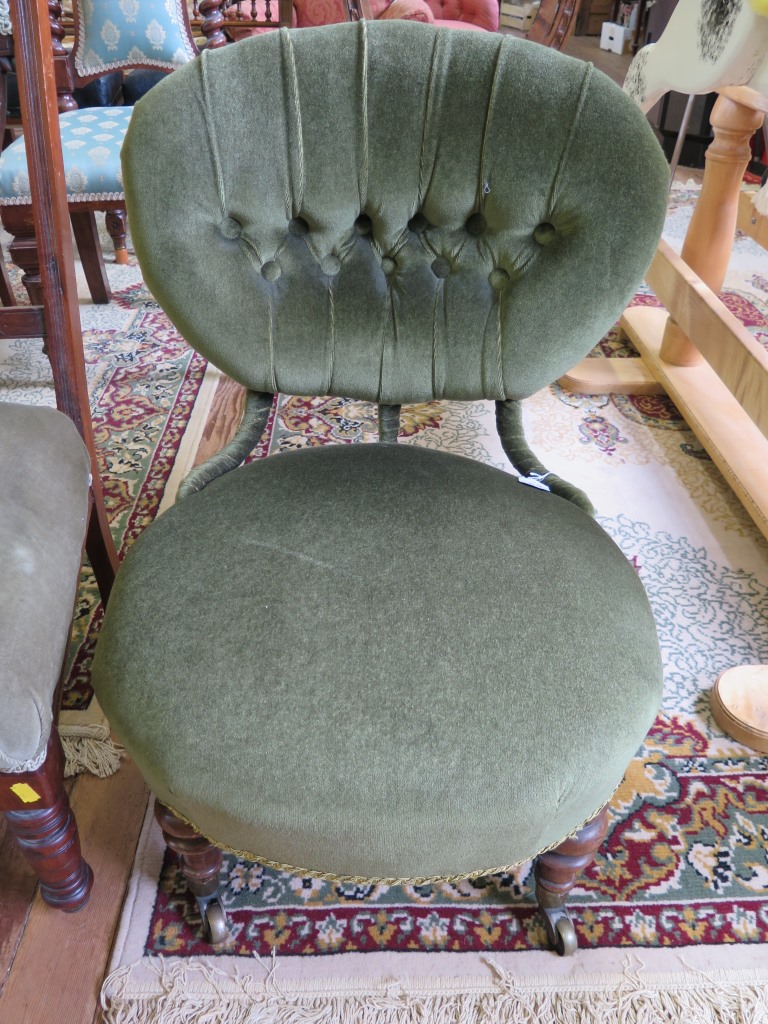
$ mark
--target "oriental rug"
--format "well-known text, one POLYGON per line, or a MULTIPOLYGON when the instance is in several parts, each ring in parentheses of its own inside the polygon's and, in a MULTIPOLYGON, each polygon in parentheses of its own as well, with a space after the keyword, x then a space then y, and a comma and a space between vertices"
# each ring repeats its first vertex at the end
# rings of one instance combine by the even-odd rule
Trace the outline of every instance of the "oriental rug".
MULTIPOLYGON (((554 385, 524 403, 528 440, 547 466, 585 489, 597 507, 599 520, 635 566, 651 598, 666 667, 661 713, 612 801, 609 838, 569 898, 580 950, 563 961, 550 951, 532 897, 530 863, 511 873, 459 883, 410 887, 345 885, 292 875, 226 855, 222 874, 223 898, 232 924, 229 941, 216 954, 201 941, 199 917, 172 855, 167 853, 150 814, 145 823, 104 996, 106 1024, 149 1022, 388 1022, 638 1022, 642 1024, 766 1024, 768 1020, 768 760, 724 736, 712 717, 708 698, 714 680, 726 667, 768 661, 768 546, 668 398, 573 395, 554 385)), ((375 407, 353 400, 282 397, 273 409, 266 439, 253 457, 306 445, 365 442, 376 439, 375 407)), ((445 448, 507 469, 489 403, 432 403, 403 409, 401 443, 445 448)), ((768 347, 768 257, 755 244, 738 240, 725 302, 768 347)), ((678 188, 672 195, 666 237, 680 247, 694 192, 678 188)), ((612 331, 598 349, 617 358, 632 353, 612 331)), ((657 300, 644 288, 634 301, 651 304, 657 300)), ((311 728, 296 709, 296 731, 311 728)))

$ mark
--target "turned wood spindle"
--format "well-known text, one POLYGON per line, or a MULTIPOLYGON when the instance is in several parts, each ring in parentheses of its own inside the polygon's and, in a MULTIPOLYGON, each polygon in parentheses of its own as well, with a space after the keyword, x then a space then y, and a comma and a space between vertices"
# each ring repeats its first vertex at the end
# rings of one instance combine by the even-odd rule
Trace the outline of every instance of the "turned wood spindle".
POLYGON ((227 37, 222 29, 225 20, 221 10, 224 0, 200 0, 199 7, 199 13, 202 18, 201 30, 206 39, 204 48, 213 49, 226 45, 228 41, 227 37))
POLYGON ((59 113, 71 110, 77 109, 77 103, 74 98, 73 93, 75 86, 70 54, 63 42, 66 33, 61 21, 63 12, 61 3, 56 0, 48 0, 48 7, 51 35, 51 44, 54 57, 54 71, 56 83, 58 109, 59 113))
POLYGON ((191 826, 176 817, 170 809, 156 799, 155 806, 155 816, 161 828, 167 846, 179 856, 181 869, 187 881, 190 890, 195 897, 208 897, 213 895, 219 890, 219 878, 223 857, 222 851, 211 843, 191 826))
POLYGON ((0 810, 5 812, 7 827, 40 881, 41 896, 47 904, 67 912, 76 912, 87 903, 93 882, 92 870, 82 857, 77 826, 63 782, 64 758, 57 730, 53 727, 44 763, 32 772, 2 773, 0 789, 0 810))
POLYGON ((592 862, 607 833, 609 820, 608 815, 608 808, 604 807, 602 811, 578 832, 554 849, 539 856, 536 861, 535 872, 537 899, 542 906, 551 907, 560 907, 564 905, 567 895, 574 885, 580 872, 592 862))
MULTIPOLYGON (((706 166, 701 193, 693 214, 682 251, 682 260, 716 293, 720 292, 727 269, 736 227, 739 191, 745 170, 751 157, 750 139, 763 123, 763 114, 722 94, 717 99, 710 118, 715 136, 706 153, 706 166)), ((660 350, 661 359, 673 365, 688 366, 700 363, 703 357, 671 316, 666 326, 660 350)))

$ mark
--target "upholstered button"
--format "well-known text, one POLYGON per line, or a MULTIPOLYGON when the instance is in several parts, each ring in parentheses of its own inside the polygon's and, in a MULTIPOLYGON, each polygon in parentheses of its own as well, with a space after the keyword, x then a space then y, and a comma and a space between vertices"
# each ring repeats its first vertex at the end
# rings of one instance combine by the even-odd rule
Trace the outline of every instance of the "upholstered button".
POLYGON ((427 219, 421 212, 417 212, 408 222, 408 227, 412 232, 421 233, 425 231, 429 226, 427 219))
POLYGON ((479 212, 476 212, 469 217, 465 225, 467 232, 474 236, 480 236, 487 229, 487 223, 483 214, 479 212))
POLYGON ((266 280, 272 282, 277 280, 281 275, 281 267, 276 261, 269 261, 264 263, 261 269, 261 273, 266 280))
POLYGON ((497 290, 503 289, 509 282, 510 278, 508 272, 502 268, 496 268, 489 274, 489 282, 492 287, 497 290))
POLYGON ((305 236, 309 231, 309 226, 303 218, 299 217, 294 217, 289 221, 288 228, 290 234, 295 237, 299 238, 305 236))
POLYGON ((330 254, 322 258, 320 265, 322 272, 327 276, 334 276, 338 274, 341 268, 341 262, 338 256, 330 254))
POLYGON ((355 222, 355 228, 358 234, 362 236, 370 234, 372 230, 372 223, 370 217, 365 214, 360 214, 355 222))
POLYGON ((397 268, 397 264, 395 260, 389 257, 383 257, 381 261, 381 267, 383 272, 387 275, 393 274, 397 268))
POLYGON ((220 229, 224 237, 230 239, 236 239, 241 235, 242 227, 238 221, 231 217, 227 217, 221 222, 220 229))
POLYGON ((451 273, 451 266, 449 261, 443 257, 438 257, 432 262, 431 267, 432 271, 437 278, 445 278, 451 273))
POLYGON ((549 245, 553 240, 556 233, 556 229, 551 223, 545 222, 540 224, 534 229, 533 236, 536 242, 544 246, 549 245))

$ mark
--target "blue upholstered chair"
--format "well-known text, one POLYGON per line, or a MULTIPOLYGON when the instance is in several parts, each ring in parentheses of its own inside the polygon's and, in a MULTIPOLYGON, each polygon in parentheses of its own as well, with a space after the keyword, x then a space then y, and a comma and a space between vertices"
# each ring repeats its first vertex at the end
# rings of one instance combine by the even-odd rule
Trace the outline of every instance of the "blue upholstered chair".
MULTIPOLYGON (((55 28, 53 36, 54 53, 58 56, 60 119, 66 183, 74 230, 94 300, 107 302, 109 295, 95 227, 94 211, 105 211, 120 263, 125 252, 124 198, 119 152, 133 111, 131 105, 78 108, 72 97, 76 87, 91 83, 104 75, 136 69, 167 73, 193 59, 199 51, 191 32, 185 0, 169 0, 165 4, 152 0, 74 0, 75 40, 68 58, 55 28)), ((24 283, 33 302, 40 302, 39 269, 32 222, 27 159, 23 138, 19 138, 0 154, 0 208, 3 224, 12 236, 11 255, 24 272, 24 283)), ((279 13, 291 10, 274 0, 273 22, 279 24, 279 13)), ((130 75, 124 93, 132 99, 137 91, 130 75)), ((147 89, 147 79, 141 78, 142 89, 147 89)))
POLYGON ((170 846, 176 850, 214 941, 228 928, 217 894, 221 846, 267 864, 324 877, 401 883, 487 874, 536 858, 537 895, 552 941, 562 954, 577 946, 564 898, 609 827, 606 806, 657 712, 661 691, 660 655, 651 610, 636 572, 594 519, 588 497, 542 467, 523 439, 520 403, 586 354, 624 308, 653 255, 665 213, 668 167, 642 114, 605 75, 549 49, 501 35, 452 32, 406 20, 273 32, 212 53, 172 74, 137 105, 123 150, 126 195, 136 251, 149 287, 187 340, 250 391, 242 427, 222 458, 187 478, 179 501, 138 539, 120 569, 97 648, 92 682, 114 728, 157 796, 157 813, 170 846), (379 403, 381 443, 312 447, 236 467, 257 443, 277 392, 343 395, 379 403), (397 441, 399 405, 435 399, 495 400, 501 441, 519 476, 451 454, 397 441), (178 160, 182 139, 198 159, 178 160))

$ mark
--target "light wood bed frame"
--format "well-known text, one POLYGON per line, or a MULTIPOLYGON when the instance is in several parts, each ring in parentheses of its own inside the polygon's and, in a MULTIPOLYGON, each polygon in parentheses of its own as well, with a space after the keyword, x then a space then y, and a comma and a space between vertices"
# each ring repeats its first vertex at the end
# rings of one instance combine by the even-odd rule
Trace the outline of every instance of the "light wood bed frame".
POLYGON ((726 273, 737 225, 762 244, 768 243, 768 219, 755 214, 749 197, 740 192, 743 174, 751 157, 749 140, 768 112, 768 98, 744 86, 722 90, 711 115, 714 139, 708 150, 702 188, 680 257, 662 241, 645 279, 666 308, 637 307, 626 310, 620 326, 638 350, 641 359, 584 359, 559 382, 571 390, 587 394, 617 393, 632 394, 668 393, 766 538, 768 534, 768 354, 717 297, 726 273))

